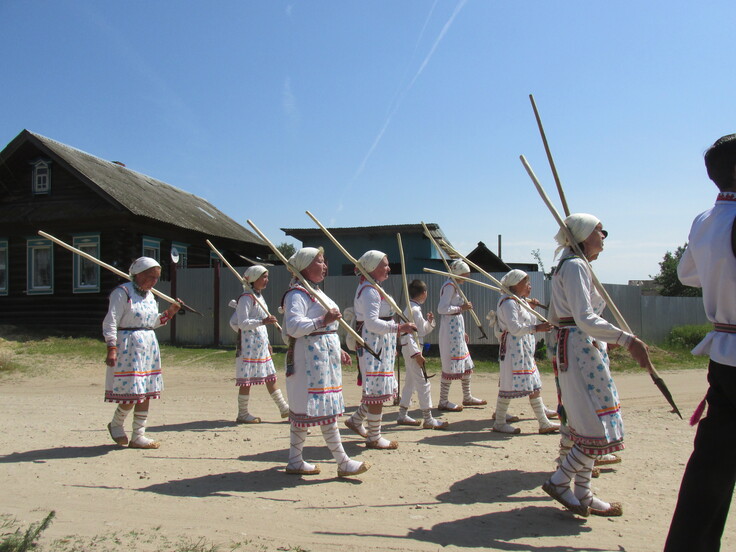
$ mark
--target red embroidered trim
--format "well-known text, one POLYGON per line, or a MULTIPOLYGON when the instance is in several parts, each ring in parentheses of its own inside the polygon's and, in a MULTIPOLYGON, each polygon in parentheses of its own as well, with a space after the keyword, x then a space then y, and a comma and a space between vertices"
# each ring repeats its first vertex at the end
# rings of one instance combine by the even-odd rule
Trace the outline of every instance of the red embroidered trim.
POLYGON ((720 192, 717 197, 717 201, 731 201, 736 202, 736 193, 730 192, 720 192))

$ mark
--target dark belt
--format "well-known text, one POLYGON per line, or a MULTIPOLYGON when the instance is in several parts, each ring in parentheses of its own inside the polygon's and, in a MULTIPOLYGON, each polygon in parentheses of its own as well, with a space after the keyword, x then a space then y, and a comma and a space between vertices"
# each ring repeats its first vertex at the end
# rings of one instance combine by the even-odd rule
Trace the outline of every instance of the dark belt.
POLYGON ((559 327, 574 327, 577 325, 576 324, 573 317, 562 317, 556 325, 559 327))
POLYGON ((714 330, 717 332, 736 334, 736 324, 714 323, 714 330))
POLYGON ((337 332, 337 330, 333 330, 329 331, 325 331, 315 332, 308 334, 308 336, 316 336, 332 334, 336 334, 337 332))
POLYGON ((143 327, 126 327, 122 328, 118 328, 118 331, 135 331, 144 330, 153 331, 153 328, 143 327))

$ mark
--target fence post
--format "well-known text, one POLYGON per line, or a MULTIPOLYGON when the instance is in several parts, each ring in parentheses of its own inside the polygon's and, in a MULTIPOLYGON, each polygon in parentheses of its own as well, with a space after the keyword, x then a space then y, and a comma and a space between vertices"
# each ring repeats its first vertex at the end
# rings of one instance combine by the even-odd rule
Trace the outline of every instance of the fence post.
POLYGON ((213 307, 214 315, 214 325, 213 329, 214 337, 214 346, 218 347, 220 343, 220 266, 221 266, 219 261, 217 261, 214 266, 214 303, 213 307))

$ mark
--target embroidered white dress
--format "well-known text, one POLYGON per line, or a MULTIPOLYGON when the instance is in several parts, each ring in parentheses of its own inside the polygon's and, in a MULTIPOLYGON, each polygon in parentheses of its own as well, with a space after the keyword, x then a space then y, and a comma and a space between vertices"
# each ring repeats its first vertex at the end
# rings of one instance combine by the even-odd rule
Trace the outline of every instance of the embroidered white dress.
MULTIPOLYGON (((239 297, 235 313, 231 317, 230 324, 233 329, 239 333, 239 346, 236 352, 236 386, 251 386, 276 381, 277 377, 274 364, 269 349, 269 343, 267 330, 262 320, 267 317, 266 313, 256 302, 253 292, 246 292, 239 297)), ((258 299, 268 308, 262 296, 258 293, 258 299)))
POLYGON ((551 324, 562 327, 556 332, 555 350, 558 378, 564 412, 571 439, 585 453, 591 455, 607 454, 623 449, 624 429, 618 393, 610 372, 607 342, 626 346, 633 336, 621 330, 600 316, 605 308, 605 302, 593 286, 591 275, 583 260, 572 255, 567 249, 552 280, 552 296, 549 319, 551 324))
POLYGON ((453 282, 449 278, 441 287, 438 309, 440 320, 439 345, 442 367, 442 378, 446 380, 461 379, 464 374, 472 374, 474 366, 465 339, 465 328, 463 315, 461 309, 463 301, 453 282))
POLYGON ((103 322, 103 335, 107 344, 117 346, 117 361, 114 367, 107 366, 105 389, 105 401, 121 403, 139 403, 149 399, 159 398, 164 386, 162 375, 159 346, 154 330, 169 321, 167 313, 159 313, 157 301, 151 292, 147 292, 145 297, 136 292, 131 281, 119 286, 112 291, 109 298, 109 308, 103 322))
POLYGON ((389 304, 384 300, 374 286, 368 282, 361 279, 354 300, 354 309, 358 325, 362 323, 361 336, 369 347, 380 356, 380 360, 375 358, 362 348, 357 351, 363 383, 362 404, 381 404, 392 399, 396 393, 398 387, 394 373, 394 367, 396 351, 398 324, 390 319, 394 314, 389 304))
MULTIPOLYGON (((327 312, 322 305, 311 297, 300 283, 293 280, 283 299, 285 340, 290 344, 287 355, 286 378, 286 386, 290 409, 290 422, 297 427, 306 427, 332 424, 344 411, 342 388, 341 347, 337 332, 337 321, 322 327, 324 316, 327 312)), ((318 292, 331 308, 337 308, 336 304, 320 290, 313 290, 313 294, 318 292)))
POLYGON ((536 345, 535 331, 536 321, 535 317, 525 309, 512 297, 503 295, 499 300, 497 308, 497 324, 500 335, 500 364, 499 397, 506 398, 516 398, 530 395, 541 388, 541 380, 534 356, 536 345))

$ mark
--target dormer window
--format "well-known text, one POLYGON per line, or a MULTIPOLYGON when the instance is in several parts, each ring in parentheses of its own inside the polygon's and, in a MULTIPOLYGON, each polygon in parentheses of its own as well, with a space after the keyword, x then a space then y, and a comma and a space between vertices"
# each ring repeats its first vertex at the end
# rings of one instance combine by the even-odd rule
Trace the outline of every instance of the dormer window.
POLYGON ((33 180, 32 185, 34 194, 48 194, 50 191, 50 161, 46 160, 38 160, 33 163, 33 180))

